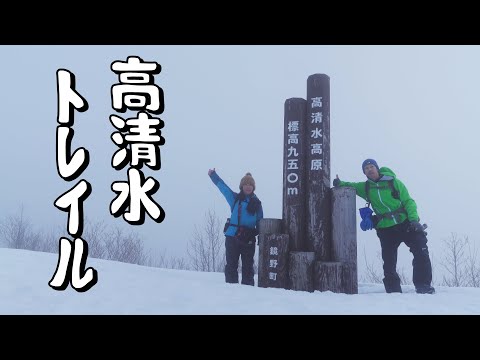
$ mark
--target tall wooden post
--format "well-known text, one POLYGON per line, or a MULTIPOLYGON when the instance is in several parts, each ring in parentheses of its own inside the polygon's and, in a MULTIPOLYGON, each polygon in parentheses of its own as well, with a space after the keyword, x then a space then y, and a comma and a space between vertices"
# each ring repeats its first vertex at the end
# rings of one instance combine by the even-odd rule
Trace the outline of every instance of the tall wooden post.
POLYGON ((307 121, 308 125, 306 154, 307 192, 307 250, 315 252, 316 260, 329 261, 331 257, 330 251, 331 243, 331 207, 330 184, 330 78, 324 74, 313 74, 307 78, 307 121))
POLYGON ((306 140, 305 136, 307 128, 306 117, 306 100, 301 98, 290 98, 285 101, 284 110, 284 140, 283 163, 283 232, 289 234, 290 251, 306 251, 305 236, 306 187, 307 189, 305 169, 306 159, 305 154, 306 144, 306 140))

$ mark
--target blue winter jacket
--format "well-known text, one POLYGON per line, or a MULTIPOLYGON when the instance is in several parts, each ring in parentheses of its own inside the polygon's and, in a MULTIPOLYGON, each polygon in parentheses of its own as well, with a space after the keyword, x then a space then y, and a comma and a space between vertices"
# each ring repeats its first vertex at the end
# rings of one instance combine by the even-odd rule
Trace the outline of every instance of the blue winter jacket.
MULTIPOLYGON (((218 175, 215 171, 210 176, 211 180, 219 189, 226 199, 230 207, 231 212, 230 219, 230 224, 238 225, 252 229, 258 229, 259 223, 263 216, 263 210, 260 200, 259 205, 255 214, 250 214, 247 210, 248 204, 253 197, 258 199, 254 193, 245 196, 243 200, 235 201, 238 194, 232 191, 218 175), (238 210, 241 205, 240 218, 240 224, 238 224, 238 210)), ((235 236, 238 227, 230 225, 225 233, 226 236, 235 236)))

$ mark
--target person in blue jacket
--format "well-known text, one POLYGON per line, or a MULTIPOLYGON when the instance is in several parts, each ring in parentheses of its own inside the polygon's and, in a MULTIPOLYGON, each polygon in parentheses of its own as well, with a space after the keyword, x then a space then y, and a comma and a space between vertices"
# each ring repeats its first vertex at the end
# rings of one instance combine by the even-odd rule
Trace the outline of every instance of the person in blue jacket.
POLYGON ((226 237, 225 242, 226 253, 225 280, 228 283, 238 283, 238 268, 239 258, 241 255, 242 267, 242 278, 241 283, 254 286, 254 260, 256 241, 260 221, 263 217, 263 211, 261 202, 255 194, 255 182, 250 172, 241 179, 239 187, 240 192, 236 193, 229 188, 216 172, 215 169, 209 169, 208 174, 213 182, 227 200, 231 211, 230 222, 226 224, 224 231, 226 237))

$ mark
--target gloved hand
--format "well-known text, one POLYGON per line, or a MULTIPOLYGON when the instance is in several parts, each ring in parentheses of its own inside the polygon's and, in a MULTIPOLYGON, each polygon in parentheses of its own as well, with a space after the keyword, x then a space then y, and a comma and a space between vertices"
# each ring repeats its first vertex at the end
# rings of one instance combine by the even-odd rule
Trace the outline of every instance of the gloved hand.
POLYGON ((369 207, 364 207, 359 209, 359 212, 362 219, 363 220, 372 216, 373 212, 373 210, 369 207))
POLYGON ((340 180, 337 174, 336 177, 333 181, 333 186, 335 187, 339 186, 340 182, 340 180))
POLYGON ((373 229, 373 222, 371 218, 369 216, 361 221, 360 226, 363 231, 365 231, 373 229))
POLYGON ((362 219, 360 226, 363 231, 370 230, 374 228, 372 216, 373 212, 369 207, 365 207, 360 209, 359 208, 360 215, 362 219))
POLYGON ((410 221, 410 223, 407 228, 407 232, 423 232, 424 230, 424 228, 422 224, 421 224, 417 221, 410 221))

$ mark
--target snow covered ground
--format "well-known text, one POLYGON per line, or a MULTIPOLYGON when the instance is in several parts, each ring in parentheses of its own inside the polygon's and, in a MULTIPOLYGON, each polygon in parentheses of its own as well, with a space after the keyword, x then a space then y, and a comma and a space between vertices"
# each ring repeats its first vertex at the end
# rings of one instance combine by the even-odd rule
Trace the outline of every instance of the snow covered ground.
POLYGON ((436 286, 437 293, 433 295, 421 295, 414 292, 413 286, 404 286, 403 294, 386 294, 382 284, 359 283, 359 294, 351 295, 317 291, 312 293, 270 288, 263 288, 224 283, 224 274, 154 268, 91 258, 87 258, 86 267, 94 267, 98 273, 98 283, 85 293, 78 292, 69 285, 64 291, 53 290, 48 284, 56 269, 58 254, 0 248, 0 282, 0 314, 273 314, 338 314, 342 315, 357 314, 480 314, 480 288, 457 288, 436 286))

